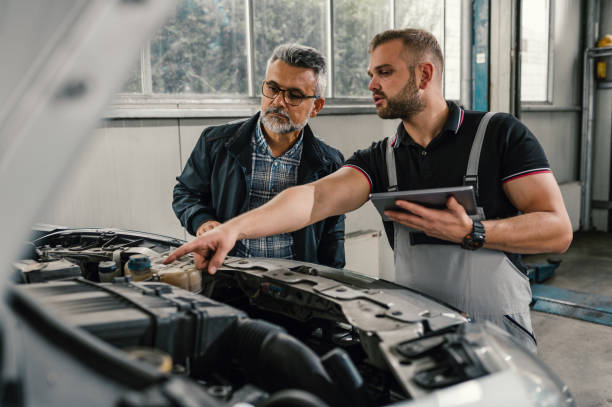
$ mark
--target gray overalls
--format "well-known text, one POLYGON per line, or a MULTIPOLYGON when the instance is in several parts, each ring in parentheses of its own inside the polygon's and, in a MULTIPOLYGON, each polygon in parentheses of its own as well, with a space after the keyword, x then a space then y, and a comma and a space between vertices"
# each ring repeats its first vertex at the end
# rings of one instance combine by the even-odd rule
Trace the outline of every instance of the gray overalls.
MULTIPOLYGON (((398 223, 394 223, 394 237, 395 283, 418 290, 447 303, 467 313, 474 321, 489 320, 507 331, 533 352, 537 351, 535 340, 532 333, 529 305, 531 301, 531 291, 528 279, 509 259, 502 251, 483 249, 472 251, 463 249, 457 245, 425 244, 411 245, 410 229, 398 223)), ((474 184, 477 192, 477 183, 469 182, 477 179, 479 158, 484 137, 489 120, 494 113, 488 112, 481 120, 471 149, 464 184, 474 184)), ((394 152, 391 139, 386 149, 389 191, 397 190, 397 177, 394 152)), ((479 208, 480 219, 485 219, 483 209, 479 208)))

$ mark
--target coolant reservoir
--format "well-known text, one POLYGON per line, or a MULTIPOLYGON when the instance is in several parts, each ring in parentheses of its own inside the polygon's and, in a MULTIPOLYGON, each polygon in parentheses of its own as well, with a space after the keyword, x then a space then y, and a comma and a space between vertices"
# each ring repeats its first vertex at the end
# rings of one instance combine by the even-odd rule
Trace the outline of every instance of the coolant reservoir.
POLYGON ((192 266, 182 265, 183 266, 170 267, 163 270, 159 270, 158 274, 161 281, 198 294, 201 290, 201 272, 192 266))
POLYGON ((126 276, 131 276, 134 282, 150 279, 157 280, 198 294, 201 290, 202 281, 201 272, 195 268, 192 262, 186 261, 181 261, 168 265, 163 265, 163 258, 160 256, 154 256, 150 257, 142 254, 135 254, 130 256, 128 261, 125 265, 124 272, 126 276))
POLYGON ((194 267, 188 270, 189 276, 190 289, 189 290, 193 292, 198 293, 202 290, 202 272, 194 267))
POLYGON ((184 272, 181 268, 171 268, 173 269, 164 270, 159 272, 160 281, 175 286, 188 290, 189 290, 189 278, 188 274, 184 272))
POLYGON ((133 281, 141 281, 146 280, 152 277, 151 262, 148 256, 140 254, 131 255, 128 261, 125 265, 124 270, 125 276, 131 276, 133 281))

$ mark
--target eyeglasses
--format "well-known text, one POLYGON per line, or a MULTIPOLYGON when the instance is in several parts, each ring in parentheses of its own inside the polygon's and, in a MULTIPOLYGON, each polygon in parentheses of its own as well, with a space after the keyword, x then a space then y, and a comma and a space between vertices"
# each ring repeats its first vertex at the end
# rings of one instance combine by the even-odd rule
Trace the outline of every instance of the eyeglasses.
POLYGON ((304 99, 317 99, 321 96, 313 95, 305 95, 298 90, 292 89, 283 89, 274 84, 270 82, 264 81, 262 85, 262 92, 263 96, 271 99, 275 99, 281 91, 283 94, 283 98, 285 102, 289 105, 294 106, 299 106, 304 99))

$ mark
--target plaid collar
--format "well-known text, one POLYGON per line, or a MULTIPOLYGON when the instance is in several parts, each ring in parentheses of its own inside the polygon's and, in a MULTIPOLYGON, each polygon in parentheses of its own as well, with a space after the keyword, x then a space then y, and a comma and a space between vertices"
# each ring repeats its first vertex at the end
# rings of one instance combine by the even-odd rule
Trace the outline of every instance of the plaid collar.
MULTIPOLYGON (((256 127, 255 136, 255 142, 254 146, 256 150, 259 154, 266 155, 273 157, 273 155, 265 138, 262 130, 261 115, 257 123, 256 127)), ((304 132, 302 128, 298 139, 290 149, 283 154, 283 157, 294 159, 299 161, 301 157, 302 148, 303 142, 303 134, 304 132)))

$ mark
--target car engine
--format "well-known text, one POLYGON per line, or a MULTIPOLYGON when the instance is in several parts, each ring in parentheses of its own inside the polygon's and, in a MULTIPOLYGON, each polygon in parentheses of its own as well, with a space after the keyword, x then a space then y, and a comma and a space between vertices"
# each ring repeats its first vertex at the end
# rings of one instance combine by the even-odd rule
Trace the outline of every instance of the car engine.
MULTIPOLYGON (((183 241, 160 236, 112 229, 67 229, 39 231, 21 260, 14 264, 15 285, 9 303, 27 324, 70 354, 76 363, 86 364, 116 391, 105 393, 104 401, 127 406, 170 405, 251 406, 381 406, 424 397, 437 390, 496 373, 505 369, 503 358, 484 345, 485 335, 456 310, 414 291, 348 271, 290 260, 228 257, 223 266, 213 277, 196 270, 189 255, 166 267, 161 261, 183 241), (132 264, 145 258, 147 267, 140 271, 132 264)), ((50 373, 33 369, 31 384, 39 380, 48 385, 50 373)))

